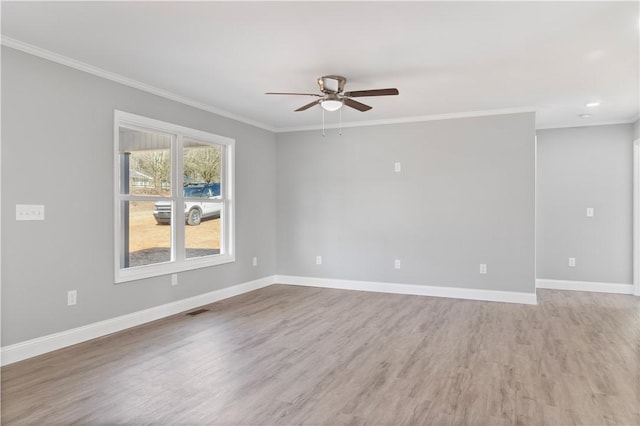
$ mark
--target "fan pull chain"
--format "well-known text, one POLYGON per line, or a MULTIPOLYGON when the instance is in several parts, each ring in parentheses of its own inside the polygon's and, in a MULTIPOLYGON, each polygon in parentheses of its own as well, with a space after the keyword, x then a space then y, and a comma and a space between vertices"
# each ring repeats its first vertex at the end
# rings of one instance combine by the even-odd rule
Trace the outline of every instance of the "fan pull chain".
POLYGON ((341 117, 342 108, 340 108, 339 111, 339 135, 342 136, 342 115, 341 117))
POLYGON ((322 110, 322 136, 325 137, 325 112, 323 107, 322 110))

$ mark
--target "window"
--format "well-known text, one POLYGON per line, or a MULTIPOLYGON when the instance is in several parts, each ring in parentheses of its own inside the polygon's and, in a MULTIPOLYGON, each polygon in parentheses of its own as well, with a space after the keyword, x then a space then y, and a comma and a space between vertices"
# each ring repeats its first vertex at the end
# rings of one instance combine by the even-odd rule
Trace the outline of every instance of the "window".
POLYGON ((115 111, 115 282, 122 282, 226 263, 234 261, 234 216, 233 193, 234 140, 224 137, 120 111, 115 111))

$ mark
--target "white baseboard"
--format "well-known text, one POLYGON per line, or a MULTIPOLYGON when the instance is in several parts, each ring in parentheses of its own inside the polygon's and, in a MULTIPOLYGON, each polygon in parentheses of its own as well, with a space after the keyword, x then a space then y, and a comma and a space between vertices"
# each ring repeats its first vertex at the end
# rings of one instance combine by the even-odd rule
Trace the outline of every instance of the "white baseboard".
MULTIPOLYGON (((405 284, 279 275, 274 275, 196 296, 95 323, 3 347, 0 351, 0 365, 6 365, 69 346, 149 322, 271 285, 276 283, 280 284, 387 293, 514 303, 536 305, 537 301, 536 294, 505 291, 405 284)), ((627 294, 633 294, 633 284, 606 283, 562 280, 536 279, 536 288, 627 294)))
POLYGON ((228 298, 265 287, 276 283, 283 284, 351 290, 388 293, 490 301, 537 305, 536 293, 525 293, 489 290, 375 282, 278 275, 274 275, 158 306, 34 339, 3 347, 0 351, 0 365, 8 365, 29 358, 136 326, 228 298))
POLYGON ((536 279, 536 287, 543 289, 571 290, 575 291, 596 292, 622 294, 633 294, 633 284, 607 283, 597 282, 562 280, 540 279, 536 279))
POLYGON ((94 323, 57 333, 2 347, 0 353, 0 365, 6 365, 49 352, 129 328, 215 302, 274 284, 276 276, 270 276, 173 302, 125 315, 94 323))
POLYGON ((283 284, 351 290, 387 293, 466 299, 486 301, 514 303, 537 305, 536 293, 526 293, 490 290, 433 286, 427 286, 411 284, 404 284, 348 280, 307 277, 276 275, 276 283, 283 284))

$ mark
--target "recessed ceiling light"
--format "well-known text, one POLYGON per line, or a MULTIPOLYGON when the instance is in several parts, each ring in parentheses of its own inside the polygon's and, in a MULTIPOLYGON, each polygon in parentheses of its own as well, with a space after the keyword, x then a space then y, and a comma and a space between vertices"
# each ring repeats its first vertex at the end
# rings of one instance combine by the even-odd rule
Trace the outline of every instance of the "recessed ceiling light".
POLYGON ((590 114, 580 114, 579 117, 584 119, 585 118, 589 118, 593 116, 590 114))
POLYGON ((596 107, 600 105, 600 102, 596 101, 590 101, 592 102, 588 102, 584 105, 587 107, 596 107))

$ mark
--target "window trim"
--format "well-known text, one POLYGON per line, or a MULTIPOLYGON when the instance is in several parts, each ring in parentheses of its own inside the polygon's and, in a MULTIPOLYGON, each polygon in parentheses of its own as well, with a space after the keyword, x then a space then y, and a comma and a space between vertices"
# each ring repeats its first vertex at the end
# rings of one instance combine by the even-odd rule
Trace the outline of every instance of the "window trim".
MULTIPOLYGON (((235 175, 235 140, 230 138, 114 109, 114 151, 113 155, 114 173, 114 194, 113 198, 114 224, 114 283, 120 283, 154 277, 233 262, 235 261, 235 175), (184 220, 172 221, 183 225, 171 226, 172 259, 168 262, 159 263, 124 269, 120 267, 120 260, 122 244, 122 219, 120 209, 122 199, 148 201, 156 197, 140 195, 130 195, 123 197, 120 190, 121 181, 120 156, 120 140, 119 135, 121 127, 136 128, 172 134, 171 143, 171 188, 173 193, 182 179, 183 164, 181 159, 184 137, 224 146, 224 157, 221 170, 221 195, 224 207, 223 216, 225 220, 220 231, 221 239, 221 254, 192 258, 180 257, 176 258, 172 255, 177 248, 176 241, 184 241, 185 227, 184 220)), ((180 205, 185 201, 181 190, 171 197, 180 205)), ((172 219, 178 214, 184 215, 183 209, 172 208, 172 219)))

